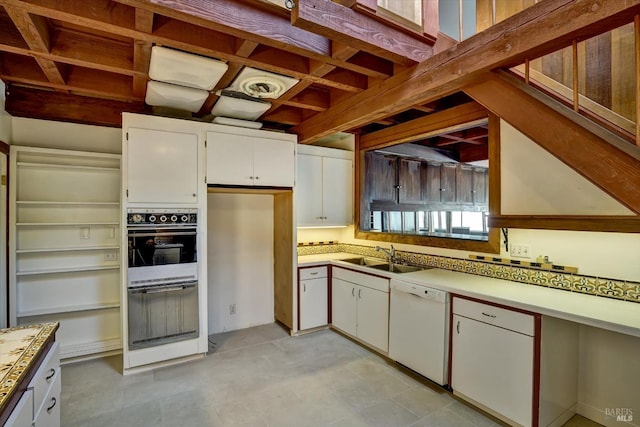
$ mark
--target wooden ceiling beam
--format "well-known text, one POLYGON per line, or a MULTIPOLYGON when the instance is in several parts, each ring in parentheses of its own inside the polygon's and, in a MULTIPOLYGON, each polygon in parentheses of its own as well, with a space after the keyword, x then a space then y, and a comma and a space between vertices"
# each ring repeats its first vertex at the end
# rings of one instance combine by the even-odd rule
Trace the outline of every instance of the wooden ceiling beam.
POLYGON ((543 98, 538 94, 532 94, 533 89, 515 79, 506 79, 492 73, 481 82, 465 88, 465 92, 499 116, 543 148, 622 204, 636 213, 640 213, 640 149, 590 123, 577 113, 549 97, 543 98), (626 151, 621 150, 622 145, 626 151))
MULTIPOLYGON (((5 6, 5 10, 31 50, 47 54, 50 50, 50 37, 49 30, 46 18, 37 15, 33 16, 23 10, 13 7, 5 6)), ((65 85, 65 79, 61 70, 55 62, 49 59, 41 57, 34 57, 50 83, 58 85, 65 85)))
POLYGON ((324 60, 336 66, 360 73, 368 73, 369 71, 358 65, 332 58, 330 40, 324 37, 293 26, 285 16, 271 12, 265 8, 257 8, 248 3, 238 1, 220 0, 209 0, 205 2, 201 0, 115 0, 113 1, 135 7, 145 8, 159 14, 236 37, 250 40, 285 51, 316 60, 324 60))
MULTIPOLYGON (((134 48, 133 59, 133 69, 145 75, 141 76, 134 76, 133 81, 133 87, 132 91, 135 96, 144 97, 146 92, 152 45, 149 41, 135 40, 133 47, 134 48)), ((151 34, 153 32, 154 14, 144 9, 135 9, 135 30, 151 34)))
POLYGON ((56 92, 47 93, 47 102, 43 102, 43 90, 21 87, 10 83, 7 88, 9 95, 6 100, 6 111, 14 117, 26 117, 47 120, 64 121, 102 126, 121 127, 122 123, 121 112, 147 113, 143 102, 128 102, 102 99, 56 92))
POLYGON ((396 144, 416 141, 434 136, 434 132, 449 128, 462 122, 469 123, 476 122, 487 119, 488 111, 482 106, 475 102, 471 102, 462 105, 438 112, 432 114, 421 118, 406 122, 375 132, 360 136, 360 148, 365 149, 380 148, 396 144))
POLYGON ((323 112, 315 115, 291 130, 299 135, 299 142, 308 143, 325 136, 348 129, 356 128, 373 121, 437 99, 455 92, 487 71, 520 64, 528 58, 535 58, 568 46, 574 40, 590 37, 632 21, 634 16, 640 13, 640 0, 615 1, 585 0, 578 2, 571 0, 547 0, 538 3, 480 33, 465 40, 454 47, 429 58, 419 64, 389 78, 368 90, 353 96, 323 112))
POLYGON ((458 161, 464 163, 468 163, 483 160, 487 160, 489 157, 489 149, 488 145, 479 145, 467 147, 456 147, 458 154, 458 161))
POLYGON ((360 50, 366 51, 378 56, 403 65, 411 65, 424 60, 434 53, 431 45, 408 35, 373 19, 334 2, 323 0, 297 0, 297 6, 292 10, 291 23, 296 27, 310 31, 355 47, 360 50))

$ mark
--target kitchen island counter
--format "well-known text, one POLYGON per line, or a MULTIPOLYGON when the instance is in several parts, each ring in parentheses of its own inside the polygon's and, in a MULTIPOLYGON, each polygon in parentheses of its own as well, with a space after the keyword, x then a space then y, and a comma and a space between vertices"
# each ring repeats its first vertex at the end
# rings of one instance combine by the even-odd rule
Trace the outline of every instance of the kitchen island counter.
POLYGON ((59 322, 52 322, 4 329, 0 329, 0 425, 3 425, 26 389, 30 381, 55 340, 55 334, 59 327, 59 322))

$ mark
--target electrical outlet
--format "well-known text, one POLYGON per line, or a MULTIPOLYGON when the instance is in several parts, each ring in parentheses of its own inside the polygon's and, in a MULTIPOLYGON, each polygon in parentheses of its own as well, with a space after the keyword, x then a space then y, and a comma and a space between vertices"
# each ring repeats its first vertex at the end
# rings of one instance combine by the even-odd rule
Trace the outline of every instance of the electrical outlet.
POLYGON ((511 257, 522 258, 530 258, 530 245, 524 244, 511 244, 510 247, 510 253, 511 257))
POLYGON ((236 314, 236 304, 230 304, 229 308, 229 312, 231 316, 232 315, 236 314))
POLYGON ((117 253, 114 251, 110 251, 112 252, 106 252, 104 256, 104 260, 106 261, 110 261, 114 262, 117 261, 117 253))

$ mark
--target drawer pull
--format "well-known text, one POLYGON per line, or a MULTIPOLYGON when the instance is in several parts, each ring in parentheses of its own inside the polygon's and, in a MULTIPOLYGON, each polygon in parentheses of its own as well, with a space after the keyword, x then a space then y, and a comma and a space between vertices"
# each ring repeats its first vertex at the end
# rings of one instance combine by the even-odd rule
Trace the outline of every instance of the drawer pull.
POLYGON ((316 275, 319 273, 317 272, 311 272, 308 274, 312 275, 316 275))
POLYGON ((482 315, 492 318, 496 318, 496 315, 490 314, 488 314, 484 312, 482 312, 482 315))
POLYGON ((358 298, 361 299, 361 289, 359 289, 358 292, 358 298))
POLYGON ((45 379, 47 382, 52 378, 54 377, 56 372, 55 369, 51 368, 50 371, 51 372, 50 375, 48 375, 45 379))
POLYGON ((303 283, 303 292, 306 292, 306 283, 303 283))
POLYGON ((49 413, 50 413, 52 409, 56 406, 57 402, 56 398, 54 397, 51 398, 52 404, 46 409, 48 414, 49 413))
POLYGON ((352 288, 352 296, 356 297, 355 296, 355 288, 352 288))

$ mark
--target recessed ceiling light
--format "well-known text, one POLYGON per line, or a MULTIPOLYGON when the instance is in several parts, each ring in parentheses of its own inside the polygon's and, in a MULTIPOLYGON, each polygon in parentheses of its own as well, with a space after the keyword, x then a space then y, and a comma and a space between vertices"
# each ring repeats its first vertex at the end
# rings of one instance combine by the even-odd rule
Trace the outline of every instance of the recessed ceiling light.
POLYGON ((198 112, 209 95, 209 91, 170 84, 151 80, 147 84, 147 88, 145 101, 148 105, 155 106, 169 107, 194 112, 198 112))
POLYGON ((200 89, 211 91, 229 68, 227 64, 217 60, 159 46, 152 46, 151 57, 149 71, 149 77, 153 80, 200 89))

